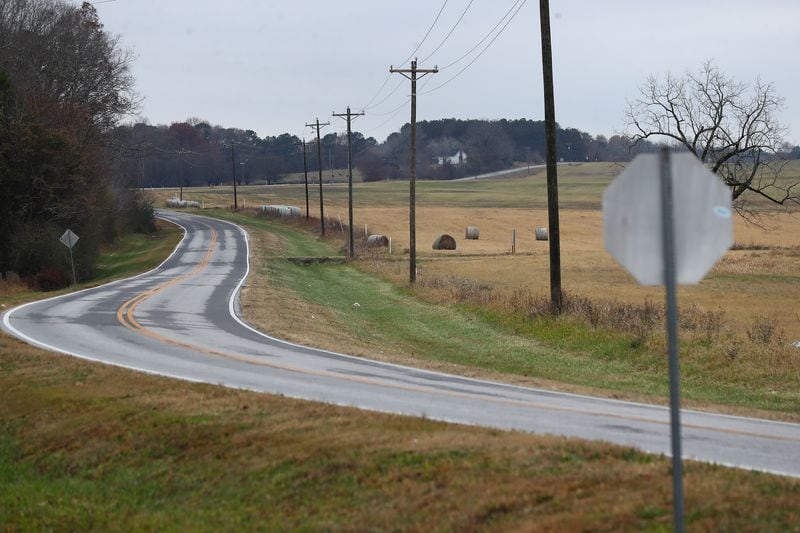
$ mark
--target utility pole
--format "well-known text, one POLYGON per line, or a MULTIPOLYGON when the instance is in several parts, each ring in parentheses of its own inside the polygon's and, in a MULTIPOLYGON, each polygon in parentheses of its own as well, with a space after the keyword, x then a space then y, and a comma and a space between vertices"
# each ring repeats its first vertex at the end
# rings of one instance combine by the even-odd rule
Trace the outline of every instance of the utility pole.
POLYGON ((549 243, 551 305, 557 314, 561 313, 563 301, 561 281, 560 240, 557 176, 556 129, 552 59, 552 51, 549 8, 549 0, 540 0, 540 18, 544 97, 546 144, 546 161, 548 208, 549 243))
POLYGON ((306 144, 304 137, 300 143, 294 143, 297 145, 302 145, 303 151, 304 176, 305 192, 306 219, 310 218, 309 217, 309 202, 308 179, 308 169, 307 165, 306 144))
POLYGON ((179 178, 180 182, 179 183, 180 191, 179 200, 182 201, 183 199, 183 193, 184 171, 184 156, 187 150, 181 149, 178 151, 179 159, 179 173, 180 177, 179 178))
POLYGON ((233 186, 234 198, 234 210, 238 210, 237 184, 236 183, 235 162, 234 147, 231 143, 231 157, 233 186))
POLYGON ((411 64, 411 68, 407 69, 396 69, 390 66, 389 73, 399 73, 411 81, 411 100, 410 139, 411 147, 409 185, 410 189, 409 210, 409 227, 410 241, 409 245, 410 257, 410 275, 409 277, 411 285, 416 282, 416 236, 415 213, 416 157, 416 84, 417 80, 430 73, 437 73, 439 68, 427 69, 418 69, 416 57, 411 64))
POLYGON ((321 127, 329 125, 329 122, 320 124, 318 117, 315 122, 316 123, 306 124, 307 127, 316 128, 318 159, 318 168, 320 203, 320 213, 321 235, 324 236, 325 234, 324 209, 323 202, 323 187, 322 166, 323 162, 321 153, 320 130, 321 127))
POLYGON ((355 256, 354 251, 353 194, 352 157, 352 141, 351 122, 353 117, 362 116, 366 113, 363 112, 359 113, 352 113, 348 105, 346 113, 333 113, 333 116, 342 118, 346 117, 347 125, 348 155, 348 207, 349 229, 349 255, 352 260, 355 256))

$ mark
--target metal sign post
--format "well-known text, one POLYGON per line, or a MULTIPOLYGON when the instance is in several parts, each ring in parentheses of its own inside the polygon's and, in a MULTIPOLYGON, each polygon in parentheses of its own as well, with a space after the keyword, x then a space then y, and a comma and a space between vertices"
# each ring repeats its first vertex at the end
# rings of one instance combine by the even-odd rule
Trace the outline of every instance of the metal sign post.
POLYGON ((677 284, 697 284, 732 244, 733 240, 730 190, 691 153, 672 153, 665 147, 660 154, 643 154, 636 157, 605 191, 603 197, 604 237, 606 250, 643 285, 664 285, 666 294, 666 326, 669 361, 669 375, 674 522, 676 532, 684 531, 683 512, 682 448, 680 416, 680 374, 679 370, 677 284))
POLYGON ((73 286, 77 284, 76 277, 76 273, 75 269, 72 249, 79 239, 79 237, 68 228, 61 237, 59 241, 69 248, 71 266, 73 282, 73 286))
POLYGON ((675 531, 680 533, 684 532, 683 515, 684 504, 683 489, 680 413, 680 382, 678 344, 678 316, 676 284, 674 222, 672 180, 669 148, 662 148, 659 159, 660 165, 662 244, 663 245, 664 279, 666 297, 666 324, 668 345, 671 437, 673 480, 673 510, 675 531))

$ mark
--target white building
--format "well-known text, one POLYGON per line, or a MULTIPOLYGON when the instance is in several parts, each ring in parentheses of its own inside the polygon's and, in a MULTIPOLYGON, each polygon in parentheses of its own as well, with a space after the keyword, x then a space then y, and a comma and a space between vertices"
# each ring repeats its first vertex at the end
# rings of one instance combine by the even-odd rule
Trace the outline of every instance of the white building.
POLYGON ((459 149, 454 155, 450 156, 441 156, 433 158, 432 163, 440 165, 448 164, 459 165, 467 163, 467 154, 463 150, 459 149))

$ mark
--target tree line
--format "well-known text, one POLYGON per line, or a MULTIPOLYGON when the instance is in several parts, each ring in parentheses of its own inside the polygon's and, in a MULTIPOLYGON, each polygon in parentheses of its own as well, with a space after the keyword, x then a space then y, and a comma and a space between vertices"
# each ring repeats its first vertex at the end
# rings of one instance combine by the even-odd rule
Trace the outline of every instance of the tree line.
MULTIPOLYGON (((289 181, 288 175, 302 173, 304 169, 302 139, 288 133, 260 138, 255 131, 213 126, 203 119, 193 118, 184 122, 155 126, 144 123, 122 125, 114 130, 113 138, 119 148, 114 170, 122 176, 120 180, 138 184, 142 187, 167 187, 213 185, 232 182, 234 175, 239 184, 269 184, 289 181)), ((516 164, 543 164, 545 151, 544 122, 529 119, 465 120, 453 118, 419 122, 417 128, 417 175, 422 179, 452 179, 509 168, 516 164), (439 158, 452 156, 460 151, 467 157, 460 163, 439 164, 439 158)), ((557 158, 564 162, 626 162, 639 153, 656 151, 657 144, 639 135, 595 135, 573 128, 562 128, 557 128, 557 158)), ((407 179, 410 154, 410 126, 406 124, 381 143, 356 131, 352 135, 354 163, 365 181, 407 179)), ((318 161, 316 138, 306 142, 306 164, 311 181, 316 180, 321 163, 325 180, 329 170, 347 168, 347 138, 343 133, 329 133, 321 138, 322 162, 318 161)), ((800 157, 800 148, 786 145, 775 151, 782 160, 800 157)))
POLYGON ((137 101, 130 72, 131 54, 120 47, 118 41, 105 32, 94 8, 87 2, 78 7, 57 0, 0 0, 0 191, 0 274, 16 273, 40 288, 56 288, 69 282, 68 250, 58 240, 67 227, 79 235, 80 241, 74 250, 78 276, 84 278, 91 275, 100 247, 127 231, 147 231, 153 228, 153 209, 124 181, 111 180, 110 151, 107 138, 121 118, 136 109, 137 101))
MULTIPOLYGON (((114 171, 128 182, 138 183, 142 187, 212 186, 231 182, 235 178, 239 184, 261 183, 268 184, 283 181, 288 174, 304 172, 303 139, 287 133, 260 138, 255 131, 212 125, 200 118, 191 118, 187 121, 155 126, 144 123, 121 125, 114 130, 113 141, 118 148, 114 171)), ((341 169, 347 166, 347 142, 344 134, 330 133, 321 138, 322 169, 341 169)), ((306 166, 316 176, 320 165, 314 140, 306 143, 306 166)), ((376 144, 375 138, 367 138, 354 131, 352 138, 354 153, 362 153, 376 144)))
MULTIPOLYGON (((119 149, 114 168, 123 181, 137 183, 142 187, 210 186, 232 182, 234 175, 239 184, 259 183, 268 184, 286 181, 288 175, 304 172, 303 140, 287 133, 260 138, 255 131, 213 126, 198 117, 182 122, 155 126, 144 123, 121 125, 114 130, 113 139, 119 149)), ((418 177, 425 179, 450 179, 507 168, 520 163, 540 164, 545 161, 544 121, 525 120, 479 120, 442 119, 418 122, 417 145, 418 177), (460 164, 438 164, 434 161, 441 157, 451 156, 460 150, 464 151, 467 160, 460 164)), ((352 135, 354 163, 366 181, 407 178, 410 153, 409 128, 408 123, 381 143, 356 131, 352 135)), ((622 135, 594 136, 574 128, 557 128, 559 156, 564 162, 627 161, 636 153, 656 149, 649 142, 642 142, 635 148, 630 138, 622 135)), ((329 170, 347 168, 347 138, 343 133, 329 133, 320 139, 322 160, 318 160, 316 138, 306 142, 306 163, 311 179, 315 179, 321 163, 325 179, 329 170)))

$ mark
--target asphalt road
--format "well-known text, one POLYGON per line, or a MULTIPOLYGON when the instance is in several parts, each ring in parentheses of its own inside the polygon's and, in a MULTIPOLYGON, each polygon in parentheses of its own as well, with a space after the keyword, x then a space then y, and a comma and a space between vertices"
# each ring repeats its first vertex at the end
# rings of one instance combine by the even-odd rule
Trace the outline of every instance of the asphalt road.
MULTIPOLYGON (((367 360, 286 343, 256 331, 237 317, 237 294, 249 271, 247 234, 234 224, 183 213, 163 213, 163 217, 184 226, 186 235, 173 254, 160 267, 144 275, 95 288, 17 307, 2 315, 2 328, 16 336, 46 349, 155 374, 374 410, 469 424, 606 441, 669 455, 669 412, 663 407, 511 386, 367 360)), ((800 425, 683 410, 683 457, 704 461, 800 477, 800 425)))

